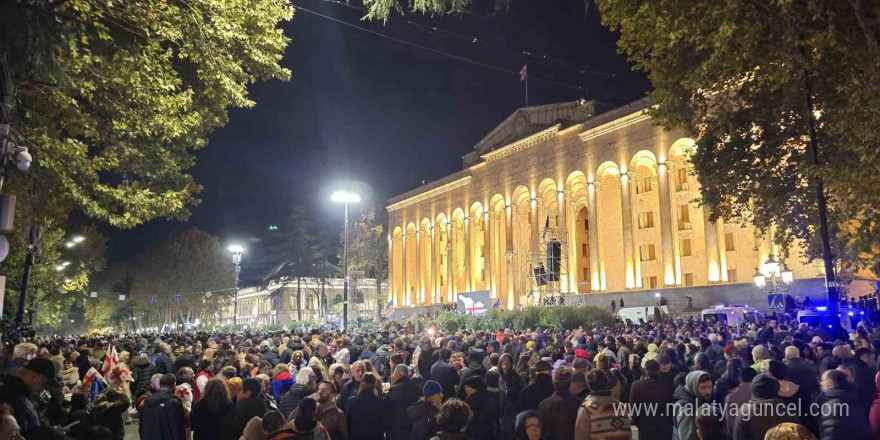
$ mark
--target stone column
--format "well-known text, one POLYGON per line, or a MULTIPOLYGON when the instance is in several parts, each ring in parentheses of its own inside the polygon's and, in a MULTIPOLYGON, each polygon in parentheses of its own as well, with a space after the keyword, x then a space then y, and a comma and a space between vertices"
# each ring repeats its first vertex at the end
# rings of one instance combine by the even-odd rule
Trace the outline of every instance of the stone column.
POLYGON ((663 281, 665 286, 671 286, 676 284, 675 270, 676 264, 674 252, 675 246, 673 232, 673 209, 675 209, 670 199, 669 176, 670 167, 664 163, 660 163, 657 168, 658 174, 658 182, 661 235, 663 281))
POLYGON ((410 300, 410 304, 418 304, 422 294, 423 288, 421 269, 421 233, 420 225, 416 231, 416 285, 413 291, 412 297, 410 300))
POLYGON ((454 286, 453 254, 452 237, 452 221, 448 220, 446 225, 447 233, 447 245, 445 250, 446 254, 447 270, 447 284, 446 301, 451 302, 453 298, 454 286))
POLYGON ((484 269, 483 278, 487 288, 490 292, 490 298, 494 298, 497 297, 497 293, 494 285, 493 285, 492 262, 492 250, 493 250, 491 237, 490 214, 487 209, 483 215, 483 231, 484 235, 483 244, 483 265, 484 269))
POLYGON ((464 256, 465 276, 465 291, 469 292, 473 290, 472 284, 473 276, 473 268, 471 264, 472 258, 471 259, 472 251, 471 242, 470 238, 471 234, 471 224, 470 217, 466 215, 464 218, 463 228, 464 236, 464 256))
POLYGON ((505 208, 505 213, 506 247, 504 255, 505 262, 504 263, 506 268, 505 273, 507 278, 506 283, 507 292, 506 293, 509 306, 512 298, 512 304, 511 308, 516 307, 518 301, 514 290, 512 269, 515 256, 512 255, 513 251, 512 216, 513 208, 511 204, 507 204, 505 208))
POLYGON ((437 291, 437 283, 436 285, 437 275, 436 264, 437 264, 435 240, 436 235, 434 231, 433 219, 428 226, 429 237, 430 269, 429 279, 430 281, 429 287, 427 290, 426 296, 429 303, 434 303, 435 292, 437 291))
POLYGON ((590 291, 593 293, 605 290, 605 284, 603 281, 603 277, 600 271, 599 230, 597 198, 596 194, 598 190, 596 183, 590 182, 588 186, 588 221, 589 225, 588 234, 588 243, 591 275, 590 284, 590 291))
POLYGON ((632 210, 632 206, 630 194, 630 177, 628 172, 620 176, 621 201, 622 213, 623 239, 625 271, 625 288, 632 289, 636 287, 635 276, 636 269, 634 263, 634 232, 632 210))
POLYGON ((408 306, 409 291, 407 271, 407 256, 408 256, 407 252, 406 237, 407 239, 406 229, 402 234, 402 264, 403 286, 403 292, 401 292, 401 305, 408 306))
MULTIPOLYGON (((557 228, 560 232, 560 235, 569 248, 574 247, 573 242, 573 234, 571 233, 567 219, 567 199, 563 190, 557 190, 557 228)), ((569 264, 563 264, 560 260, 560 290, 564 293, 570 292, 571 281, 569 276, 571 261, 566 262, 569 264)), ((567 252, 569 249, 561 249, 562 252, 567 252)))
MULTIPOLYGON (((393 260, 394 262, 393 243, 393 237, 391 233, 389 233, 388 238, 388 279, 389 299, 394 299, 395 305, 397 305, 396 294, 396 288, 395 290, 394 285, 396 278, 394 271, 394 267, 393 260)), ((392 230, 389 223, 389 231, 392 230)))
POLYGON ((540 230, 538 216, 538 203, 536 198, 532 198, 530 202, 530 227, 531 231, 530 236, 531 249, 530 250, 529 260, 531 266, 531 259, 533 255, 540 255, 539 244, 539 236, 540 230))
POLYGON ((719 245, 717 231, 717 224, 709 221, 709 211, 703 206, 704 229, 706 253, 707 275, 707 279, 709 283, 717 283, 722 281, 719 249, 719 245))

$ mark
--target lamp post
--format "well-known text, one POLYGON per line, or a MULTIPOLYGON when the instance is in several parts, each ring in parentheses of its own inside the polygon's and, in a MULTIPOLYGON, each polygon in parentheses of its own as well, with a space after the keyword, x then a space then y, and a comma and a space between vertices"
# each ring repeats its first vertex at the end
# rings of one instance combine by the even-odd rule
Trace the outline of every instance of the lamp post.
POLYGON ((783 293, 789 290, 793 281, 793 274, 791 270, 787 268, 785 264, 778 262, 771 254, 759 269, 758 267, 753 277, 755 285, 762 291, 767 294, 776 294, 783 293))
POLYGON ((241 257, 245 250, 242 246, 235 244, 228 246, 228 250, 232 253, 232 261, 235 267, 235 284, 234 305, 233 326, 237 325, 237 305, 239 285, 239 281, 241 257))
POLYGON ((332 193, 331 197, 331 201, 338 203, 342 203, 344 207, 343 262, 343 275, 344 279, 343 292, 343 332, 347 331, 348 316, 349 288, 348 265, 348 254, 347 249, 348 227, 349 223, 348 214, 348 207, 349 203, 356 203, 360 202, 360 196, 352 192, 343 190, 332 193))

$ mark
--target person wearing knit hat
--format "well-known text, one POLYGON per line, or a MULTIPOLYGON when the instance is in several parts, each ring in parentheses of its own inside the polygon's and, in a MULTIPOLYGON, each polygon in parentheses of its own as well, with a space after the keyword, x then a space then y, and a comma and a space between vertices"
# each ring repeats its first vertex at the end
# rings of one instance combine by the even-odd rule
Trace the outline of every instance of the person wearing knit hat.
POLYGON ((795 423, 785 422, 774 427, 767 431, 763 440, 816 440, 816 437, 805 427, 795 423))
POLYGON ((266 438, 264 432, 262 428, 262 421, 260 417, 252 417, 248 422, 245 427, 244 431, 239 440, 265 440, 266 438))
POLYGON ((591 359, 590 358, 589 353, 584 349, 580 348, 574 350, 574 354, 575 358, 579 358, 587 360, 591 359))
POLYGON ((761 345, 756 345, 752 350, 752 357, 755 363, 750 367, 758 373, 761 373, 761 362, 766 359, 770 359, 770 355, 769 351, 765 346, 761 345))
POLYGON ((406 416, 412 426, 412 438, 417 439, 429 438, 437 433, 438 429, 437 425, 436 416, 441 408, 444 396, 442 386, 439 382, 432 380, 428 380, 423 387, 423 397, 406 409, 406 416))

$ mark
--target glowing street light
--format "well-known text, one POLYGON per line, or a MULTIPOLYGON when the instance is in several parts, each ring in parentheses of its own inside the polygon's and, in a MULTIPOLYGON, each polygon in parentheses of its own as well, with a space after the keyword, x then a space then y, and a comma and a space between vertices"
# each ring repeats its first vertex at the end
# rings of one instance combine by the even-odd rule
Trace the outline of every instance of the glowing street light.
POLYGON ((347 245, 349 220, 348 215, 349 209, 348 207, 349 203, 360 203, 361 197, 356 193, 344 190, 336 191, 331 194, 331 201, 344 204, 344 227, 343 272, 344 278, 343 301, 343 323, 342 321, 343 332, 347 331, 348 317, 348 307, 349 295, 348 258, 347 245))
POLYGON ((245 250, 245 248, 240 245, 236 244, 232 244, 228 246, 228 251, 232 253, 232 260, 235 267, 235 285, 234 308, 234 321, 233 325, 237 325, 237 305, 239 281, 241 258, 242 255, 245 250))

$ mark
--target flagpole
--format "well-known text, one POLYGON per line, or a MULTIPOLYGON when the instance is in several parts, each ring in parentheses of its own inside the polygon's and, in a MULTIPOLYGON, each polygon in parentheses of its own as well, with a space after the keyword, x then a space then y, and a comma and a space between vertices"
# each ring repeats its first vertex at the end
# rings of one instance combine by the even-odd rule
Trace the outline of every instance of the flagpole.
POLYGON ((528 83, 528 74, 526 70, 525 85, 525 105, 527 108, 529 104, 528 83))

